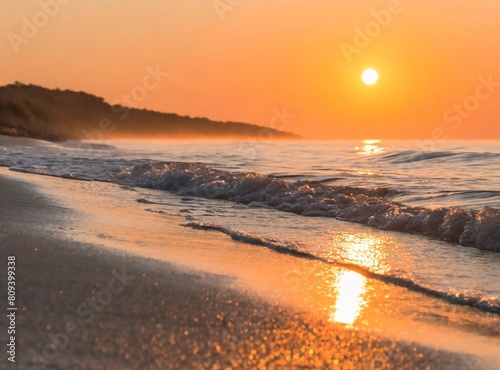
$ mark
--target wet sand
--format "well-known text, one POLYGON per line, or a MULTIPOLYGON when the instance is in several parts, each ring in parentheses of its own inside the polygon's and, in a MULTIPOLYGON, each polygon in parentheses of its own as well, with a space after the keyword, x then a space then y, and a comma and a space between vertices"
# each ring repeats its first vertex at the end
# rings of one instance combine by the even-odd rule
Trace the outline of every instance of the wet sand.
MULTIPOLYGON (((211 253, 196 252, 198 260, 193 264, 181 262, 185 252, 174 252, 190 245, 214 245, 235 248, 235 243, 217 235, 208 235, 176 225, 164 225, 167 233, 156 250, 151 248, 158 240, 147 240, 148 225, 155 225, 154 215, 147 214, 143 220, 122 210, 111 196, 108 204, 95 204, 102 217, 89 219, 80 205, 71 206, 37 189, 39 183, 57 186, 85 186, 89 192, 106 189, 99 184, 47 178, 24 174, 11 176, 4 169, 0 173, 0 260, 5 265, 8 255, 16 255, 17 354, 15 366, 11 366, 2 355, 1 369, 213 369, 239 368, 352 369, 458 369, 494 368, 491 364, 475 357, 427 347, 406 341, 390 339, 372 331, 334 323, 311 311, 296 308, 253 294, 250 290, 238 288, 230 268, 213 268, 216 264, 228 265, 228 261, 210 260, 211 253), (154 258, 159 250, 171 251, 174 263, 154 258), (143 240, 141 256, 131 248, 143 240), (212 270, 202 268, 204 261, 212 266, 212 270)), ((2 342, 6 342, 6 316, 2 315, 0 326, 2 342)), ((2 273, 1 282, 3 295, 7 281, 2 273)), ((262 271, 253 271, 253 275, 266 274, 262 271)), ((238 261, 233 258, 233 264, 238 268, 238 261)))

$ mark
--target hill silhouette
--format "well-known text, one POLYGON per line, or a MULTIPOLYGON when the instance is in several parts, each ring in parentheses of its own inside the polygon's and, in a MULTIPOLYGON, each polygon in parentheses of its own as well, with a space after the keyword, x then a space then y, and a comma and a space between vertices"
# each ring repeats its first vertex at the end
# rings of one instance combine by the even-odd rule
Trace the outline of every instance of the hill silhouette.
POLYGON ((183 138, 187 137, 200 138, 256 138, 295 139, 300 138, 294 134, 247 123, 213 121, 206 118, 192 117, 109 104, 102 98, 83 92, 77 92, 69 90, 49 89, 34 85, 16 83, 0 87, 0 134, 56 141, 72 139, 85 139, 94 140, 118 138, 183 138))

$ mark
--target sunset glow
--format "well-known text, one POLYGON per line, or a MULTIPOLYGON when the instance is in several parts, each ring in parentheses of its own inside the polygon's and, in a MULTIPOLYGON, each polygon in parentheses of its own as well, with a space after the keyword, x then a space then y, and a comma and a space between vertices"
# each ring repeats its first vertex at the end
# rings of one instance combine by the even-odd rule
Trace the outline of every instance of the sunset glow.
POLYGON ((0 57, 0 250, 5 276, 2 289, 6 304, 4 350, 15 368, 33 368, 35 363, 55 369, 233 369, 463 369, 487 370, 500 363, 500 285, 500 81, 500 0, 401 1, 397 0, 325 1, 213 0, 209 1, 119 0, 0 0, 0 57))
POLYGON ((443 136, 449 139, 500 138, 500 87, 500 38, 492 36, 500 34, 500 1, 404 2, 371 1, 355 2, 241 2, 217 8, 213 5, 220 2, 107 2, 90 0, 62 3, 43 27, 27 26, 27 22, 40 22, 36 15, 43 11, 36 1, 4 1, 5 12, 0 12, 0 30, 5 37, 0 45, 3 66, 0 84, 12 83, 17 80, 46 87, 84 91, 104 97, 108 101, 161 111, 225 121, 246 122, 290 131, 310 139, 362 139, 367 137, 436 140, 443 136), (169 76, 142 95, 137 93, 151 67, 169 76), (384 78, 369 88, 360 78, 368 65, 384 78), (294 119, 278 120, 273 111, 285 109, 294 119), (473 100, 477 90, 481 92, 481 99, 473 100))

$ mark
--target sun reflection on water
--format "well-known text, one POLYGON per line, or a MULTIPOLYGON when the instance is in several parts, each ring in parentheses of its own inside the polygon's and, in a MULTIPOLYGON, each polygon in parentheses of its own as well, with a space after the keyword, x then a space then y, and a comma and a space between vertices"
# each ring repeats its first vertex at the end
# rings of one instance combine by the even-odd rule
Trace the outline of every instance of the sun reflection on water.
MULTIPOLYGON (((332 311, 329 317, 332 321, 352 326, 368 303, 366 296, 369 288, 368 279, 359 273, 345 269, 341 271, 336 277, 332 287, 336 293, 336 302, 332 307, 332 311)), ((383 238, 366 234, 350 234, 339 237, 341 238, 335 242, 338 248, 340 244, 343 250, 342 259, 346 261, 379 273, 386 271, 389 267, 385 261, 387 257, 385 250, 386 245, 383 238)))
POLYGON ((355 148, 358 152, 358 154, 363 155, 370 155, 379 154, 385 152, 385 148, 379 145, 381 142, 381 140, 375 139, 372 139, 368 140, 364 140, 362 141, 363 145, 361 147, 357 146, 355 148))
POLYGON ((389 241, 385 238, 362 233, 350 234, 352 233, 347 233, 342 236, 343 249, 342 258, 347 261, 365 267, 374 272, 383 273, 390 269, 390 265, 386 261, 388 256, 386 251, 389 241))

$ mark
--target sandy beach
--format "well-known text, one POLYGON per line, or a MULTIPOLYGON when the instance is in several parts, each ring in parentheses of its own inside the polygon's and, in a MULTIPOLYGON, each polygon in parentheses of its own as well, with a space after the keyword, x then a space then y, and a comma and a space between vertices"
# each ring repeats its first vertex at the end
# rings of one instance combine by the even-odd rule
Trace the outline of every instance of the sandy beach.
MULTIPOLYGON (((0 368, 11 369, 224 369, 232 368, 363 369, 487 369, 495 366, 491 359, 450 351, 437 345, 423 346, 402 337, 397 338, 369 328, 377 319, 369 320, 365 327, 351 327, 332 322, 322 311, 319 296, 309 296, 314 303, 297 300, 294 295, 304 296, 302 288, 316 282, 306 280, 285 274, 290 262, 297 263, 292 256, 283 256, 263 248, 256 257, 266 259, 260 270, 256 270, 256 261, 245 257, 248 246, 215 233, 206 233, 183 227, 163 215, 150 212, 127 212, 122 199, 112 193, 113 184, 74 181, 50 177, 15 173, 1 168, 0 175, 1 262, 6 263, 8 254, 16 256, 16 303, 17 307, 16 364, 9 364, 3 356, 0 368), (151 229, 163 229, 160 239, 152 237, 151 229), (88 195, 94 195, 94 204, 88 202, 88 195), (108 203, 100 203, 105 195, 108 203), (273 274, 268 273, 274 264, 273 274)), ((6 341, 6 317, 2 315, 1 327, 2 337, 6 341)), ((128 207, 142 207, 140 203, 131 201, 128 207)), ((422 327, 405 325, 416 333, 422 327)), ((431 327, 423 335, 432 337, 431 327)), ((398 330, 408 333, 403 323, 398 330)), ((2 287, 7 284, 2 273, 2 287)), ((371 308, 373 314, 383 310, 371 308)), ((374 291, 378 291, 377 283, 373 282, 374 291)))

